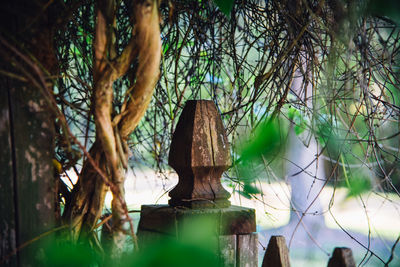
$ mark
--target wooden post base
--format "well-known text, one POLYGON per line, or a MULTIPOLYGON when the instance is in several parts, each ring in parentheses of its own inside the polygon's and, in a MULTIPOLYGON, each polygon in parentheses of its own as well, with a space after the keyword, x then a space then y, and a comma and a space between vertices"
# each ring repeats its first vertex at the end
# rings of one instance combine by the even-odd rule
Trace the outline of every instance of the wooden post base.
POLYGON ((256 230, 255 213, 254 209, 235 206, 231 206, 227 208, 190 209, 173 207, 166 205, 143 205, 141 211, 141 216, 138 229, 139 246, 143 248, 161 240, 168 238, 185 241, 192 239, 195 234, 206 240, 207 247, 212 249, 218 256, 223 266, 233 266, 237 267, 242 266, 257 266, 258 262, 258 255, 257 251, 258 237, 256 230))

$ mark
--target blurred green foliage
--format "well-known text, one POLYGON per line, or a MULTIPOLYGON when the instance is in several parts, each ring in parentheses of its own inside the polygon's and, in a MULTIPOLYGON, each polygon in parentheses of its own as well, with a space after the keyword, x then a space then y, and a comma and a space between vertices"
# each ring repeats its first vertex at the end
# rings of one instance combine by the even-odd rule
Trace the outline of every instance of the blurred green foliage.
POLYGON ((296 135, 299 135, 304 132, 307 128, 305 117, 301 114, 299 110, 292 107, 290 107, 288 111, 288 116, 290 121, 294 123, 294 130, 296 135))
POLYGON ((277 120, 273 119, 267 119, 258 126, 255 130, 253 135, 247 141, 245 146, 241 150, 241 155, 239 160, 246 163, 259 159, 263 157, 268 158, 275 155, 280 150, 281 144, 280 127, 277 120))
POLYGON ((355 197, 367 192, 371 190, 371 183, 368 177, 358 176, 353 176, 355 177, 351 177, 348 181, 348 187, 349 191, 348 192, 347 197, 355 197))
POLYGON ((214 0, 215 3, 221 11, 222 12, 227 16, 229 17, 235 1, 233 0, 214 0))
POLYGON ((400 24, 400 1, 398 0, 383 0, 385 1, 377 0, 368 0, 367 12, 372 15, 385 16, 396 22, 398 24, 400 24))
POLYGON ((222 260, 219 256, 218 232, 219 226, 214 217, 210 217, 203 214, 198 214, 186 219, 184 225, 179 225, 179 229, 178 239, 172 236, 159 234, 156 233, 153 239, 146 238, 144 243, 139 243, 139 250, 135 251, 125 248, 124 254, 118 259, 108 251, 104 251, 104 253, 90 245, 90 242, 82 240, 77 244, 72 243, 60 238, 47 246, 44 250, 43 264, 40 266, 122 266, 120 267, 129 266, 152 267, 156 266, 165 267, 185 267, 189 266, 198 267, 211 267, 224 266, 222 260))
POLYGON ((45 250, 45 258, 42 266, 47 266, 49 267, 56 266, 60 267, 65 266, 100 266, 102 262, 102 257, 93 249, 89 246, 88 242, 78 243, 80 244, 75 244, 62 240, 58 240, 48 246, 45 250))
POLYGON ((315 132, 319 145, 325 149, 324 154, 330 158, 337 161, 339 157, 343 151, 347 146, 344 140, 345 139, 341 139, 331 122, 321 117, 316 125, 316 132, 315 132))
POLYGON ((215 252, 209 249, 209 245, 205 243, 180 241, 170 238, 166 238, 153 243, 138 252, 133 252, 127 253, 120 259, 113 259, 105 252, 104 258, 88 245, 80 244, 74 244, 62 242, 64 244, 51 244, 45 251, 46 256, 42 266, 95 266, 139 266, 144 267, 163 266, 167 267, 171 266, 181 267, 192 266, 201 267, 205 266, 210 267, 217 266, 221 266, 218 257, 215 252))
POLYGON ((151 267, 155 266, 176 267, 185 267, 189 266, 200 267, 208 266, 206 267, 220 266, 219 264, 218 257, 212 252, 205 247, 187 243, 180 242, 176 240, 163 240, 154 244, 136 254, 132 254, 132 256, 124 258, 118 266, 136 266, 151 267))
POLYGON ((259 177, 257 171, 259 169, 263 169, 263 166, 278 158, 277 156, 280 152, 282 148, 281 131, 281 125, 279 125, 278 120, 268 118, 257 127, 238 150, 239 158, 235 163, 235 167, 238 172, 242 186, 242 190, 238 192, 246 198, 251 198, 252 195, 260 193, 260 189, 255 184, 257 178, 259 177))

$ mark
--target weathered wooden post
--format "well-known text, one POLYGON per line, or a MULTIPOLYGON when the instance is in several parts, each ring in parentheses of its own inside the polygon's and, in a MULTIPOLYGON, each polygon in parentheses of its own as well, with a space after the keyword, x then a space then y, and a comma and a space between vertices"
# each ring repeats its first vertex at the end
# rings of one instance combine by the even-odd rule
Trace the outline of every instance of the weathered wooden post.
POLYGON ((289 254, 285 238, 284 236, 271 236, 268 246, 263 259, 262 266, 263 267, 290 267, 289 254))
MULTIPOLYGON (((164 236, 171 236, 175 238, 184 238, 188 231, 192 231, 191 226, 195 219, 207 218, 208 225, 216 240, 215 251, 226 266, 257 266, 257 239, 254 209, 235 206, 231 206, 229 199, 230 195, 221 184, 221 175, 230 166, 229 146, 220 116, 213 102, 203 100, 187 102, 178 122, 172 141, 169 157, 169 163, 177 172, 179 176, 179 181, 177 185, 169 194, 170 198, 169 205, 143 205, 138 230, 139 245, 145 246, 147 241, 153 241, 164 236)), ((210 240, 210 244, 215 241, 210 240)))
POLYGON ((52 161, 54 150, 54 121, 46 103, 39 90, 32 85, 23 84, 10 78, 0 77, 0 82, 2 86, 0 90, 0 146, 1 150, 0 165, 0 266, 39 266, 44 254, 44 247, 49 240, 49 236, 41 239, 22 249, 22 245, 46 232, 50 231, 55 225, 55 212, 54 171, 52 161))
POLYGON ((356 265, 353 256, 352 251, 350 248, 342 247, 336 247, 328 263, 328 267, 355 267, 356 265))
POLYGON ((176 128, 172 140, 169 157, 169 165, 175 169, 179 176, 179 184, 168 194, 171 198, 169 202, 170 206, 184 206, 194 208, 199 207, 229 207, 230 203, 228 199, 231 195, 222 187, 220 179, 223 172, 229 167, 230 163, 229 147, 228 142, 219 113, 212 101, 188 101, 183 111, 176 128))

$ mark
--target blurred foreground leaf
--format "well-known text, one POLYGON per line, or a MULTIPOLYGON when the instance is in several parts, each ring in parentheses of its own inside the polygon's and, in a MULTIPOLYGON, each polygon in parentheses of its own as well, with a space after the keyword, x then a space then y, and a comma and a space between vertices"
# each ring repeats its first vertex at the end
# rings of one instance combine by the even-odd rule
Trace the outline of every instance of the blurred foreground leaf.
POLYGON ((280 133, 280 129, 278 124, 276 120, 269 120, 261 124, 256 130, 253 138, 246 143, 248 144, 241 149, 241 154, 240 161, 244 162, 248 162, 256 159, 260 159, 261 157, 268 158, 275 155, 279 150, 281 146, 280 133))
POLYGON ((289 120, 293 122, 294 124, 294 130, 296 135, 299 135, 305 131, 307 127, 306 122, 304 118, 300 112, 296 109, 292 107, 290 107, 288 113, 289 120))
POLYGON ((214 0, 214 1, 217 6, 225 15, 229 17, 234 4, 235 0, 214 0))
POLYGON ((399 26, 400 22, 400 1, 398 0, 387 0, 383 1, 379 0, 370 0, 368 4, 367 12, 370 14, 375 15, 387 17, 396 22, 399 26))
POLYGON ((347 196, 347 198, 358 196, 362 194, 371 190, 371 184, 370 180, 366 177, 353 177, 348 180, 348 186, 349 190, 347 196))
POLYGON ((261 190, 255 186, 251 184, 247 183, 244 183, 243 187, 241 191, 239 191, 239 194, 243 196, 248 199, 251 199, 253 195, 261 193, 261 190))
POLYGON ((242 183, 242 190, 238 191, 243 197, 249 198, 253 195, 262 192, 254 185, 256 179, 260 175, 257 173, 265 169, 264 167, 265 161, 271 161, 276 158, 282 148, 280 127, 277 121, 267 119, 265 123, 260 124, 255 130, 254 135, 248 139, 239 151, 240 158, 236 161, 235 166, 238 172, 238 175, 242 183))
POLYGON ((215 267, 219 266, 217 256, 215 255, 205 248, 194 245, 186 244, 176 241, 171 240, 169 241, 164 240, 164 241, 151 245, 148 249, 143 250, 134 256, 121 261, 121 266, 130 266, 151 267, 155 266, 172 267, 185 267, 189 266, 198 267, 215 267))
POLYGON ((46 250, 45 248, 46 260, 44 266, 78 266, 97 266, 101 263, 101 259, 99 255, 88 245, 69 243, 54 244, 50 245, 46 250))
POLYGON ((121 261, 121 266, 132 266, 151 267, 155 266, 170 267, 213 267, 222 266, 218 256, 218 235, 217 230, 219 229, 218 224, 214 217, 209 217, 203 214, 186 218, 184 224, 180 226, 179 236, 177 240, 174 236, 164 236, 160 235, 144 244, 138 253, 132 254, 121 261))
POLYGON ((123 255, 120 259, 116 259, 112 258, 109 252, 105 251, 105 255, 101 255, 86 242, 87 245, 79 244, 75 244, 60 240, 51 244, 44 250, 45 254, 45 259, 42 266, 54 267, 71 266, 117 266, 126 267, 130 266, 151 267, 157 266, 164 267, 185 267, 189 266, 194 267, 212 267, 223 266, 217 254, 217 234, 210 230, 217 229, 203 220, 197 220, 194 217, 193 222, 189 222, 188 233, 192 233, 191 237, 185 234, 178 240, 169 236, 162 237, 161 235, 157 238, 149 245, 143 248, 138 252, 132 251, 123 255), (211 245, 215 243, 215 247, 211 245))

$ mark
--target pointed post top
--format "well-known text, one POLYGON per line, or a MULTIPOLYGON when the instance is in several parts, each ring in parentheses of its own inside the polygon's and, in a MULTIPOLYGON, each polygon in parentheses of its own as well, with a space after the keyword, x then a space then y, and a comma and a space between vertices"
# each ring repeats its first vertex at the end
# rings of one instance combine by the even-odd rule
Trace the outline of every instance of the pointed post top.
POLYGON ((333 254, 328 263, 328 267, 355 267, 356 265, 353 256, 352 251, 350 248, 342 247, 336 247, 334 250, 333 254))
POLYGON ((231 195, 222 187, 220 178, 222 174, 230 165, 230 160, 229 145, 220 115, 215 105, 212 101, 204 100, 187 100, 173 135, 169 156, 169 165, 176 170, 179 176, 179 181, 177 185, 169 194, 171 198, 169 202, 170 206, 184 206, 194 208, 199 207, 227 207, 231 205, 228 199, 231 195))
POLYGON ((289 254, 288 247, 287 249, 286 241, 284 236, 271 236, 268 246, 263 259, 262 266, 263 267, 271 266, 282 267, 290 267, 289 254))

